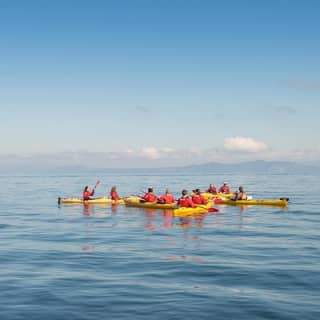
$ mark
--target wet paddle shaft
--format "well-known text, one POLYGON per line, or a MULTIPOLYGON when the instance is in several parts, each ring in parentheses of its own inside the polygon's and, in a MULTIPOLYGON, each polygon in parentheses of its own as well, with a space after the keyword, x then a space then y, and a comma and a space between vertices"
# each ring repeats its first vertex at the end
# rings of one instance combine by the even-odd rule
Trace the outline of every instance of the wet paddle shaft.
POLYGON ((95 190, 98 185, 100 184, 100 180, 97 180, 97 181, 93 189, 95 190))

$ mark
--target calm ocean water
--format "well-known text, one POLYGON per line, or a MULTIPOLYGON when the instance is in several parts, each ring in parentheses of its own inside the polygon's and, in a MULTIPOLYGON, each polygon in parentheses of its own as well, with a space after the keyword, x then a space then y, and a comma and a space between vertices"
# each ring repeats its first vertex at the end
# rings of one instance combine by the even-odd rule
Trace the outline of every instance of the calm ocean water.
POLYGON ((243 319, 320 319, 320 282, 320 189, 319 176, 291 175, 221 175, 215 174, 195 176, 169 175, 108 175, 102 173, 97 177, 82 175, 0 176, 2 186, 0 216, 1 267, 0 272, 0 319, 243 319), (102 183, 97 189, 97 196, 108 193, 112 185, 117 185, 121 197, 139 193, 152 185, 158 195, 168 186, 177 197, 182 188, 193 189, 198 187, 204 190, 211 182, 218 186, 226 179, 233 189, 241 185, 255 198, 277 198, 285 196, 290 198, 289 208, 285 209, 274 207, 256 206, 248 208, 232 207, 220 207, 221 214, 208 214, 201 217, 184 219, 172 218, 167 212, 108 206, 57 205, 57 197, 80 196, 84 186, 88 184, 92 186, 99 178, 102 183))

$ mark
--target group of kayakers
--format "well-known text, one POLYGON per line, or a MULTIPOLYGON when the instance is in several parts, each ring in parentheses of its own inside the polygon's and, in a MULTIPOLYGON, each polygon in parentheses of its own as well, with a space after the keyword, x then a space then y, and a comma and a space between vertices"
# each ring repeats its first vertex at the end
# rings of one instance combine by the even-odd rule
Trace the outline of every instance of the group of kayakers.
MULTIPOLYGON (((195 207, 199 205, 206 204, 207 200, 203 196, 199 188, 193 190, 191 195, 189 195, 187 190, 185 189, 182 190, 180 198, 176 200, 172 193, 168 189, 159 197, 155 195, 152 187, 149 187, 144 195, 139 197, 141 202, 155 202, 164 204, 167 203, 176 203, 182 207, 195 207)), ((213 194, 222 193, 226 194, 230 194, 231 190, 227 182, 224 182, 222 186, 218 189, 211 183, 205 192, 213 194)), ((234 193, 231 199, 234 200, 247 200, 247 195, 241 185, 238 191, 234 193)), ((88 186, 85 186, 83 193, 83 200, 87 200, 92 199, 95 193, 95 186, 91 191, 88 186)), ((117 191, 116 186, 112 186, 110 192, 110 196, 111 200, 117 201, 121 199, 117 191)))

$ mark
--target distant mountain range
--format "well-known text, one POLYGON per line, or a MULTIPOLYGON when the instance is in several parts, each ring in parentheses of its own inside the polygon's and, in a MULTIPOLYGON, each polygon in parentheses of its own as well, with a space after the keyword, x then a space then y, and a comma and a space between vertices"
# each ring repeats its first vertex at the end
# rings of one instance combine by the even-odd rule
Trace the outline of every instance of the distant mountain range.
POLYGON ((255 161, 245 162, 231 164, 227 164, 214 162, 204 163, 206 164, 194 165, 184 167, 184 170, 189 170, 201 172, 217 172, 254 173, 260 173, 281 174, 304 173, 314 173, 316 172, 320 173, 320 166, 314 166, 302 164, 294 162, 284 161, 270 161, 259 160, 255 161))
POLYGON ((228 163, 210 162, 202 164, 198 164, 185 166, 173 167, 147 168, 104 168, 90 169, 78 166, 74 167, 71 166, 59 168, 56 171, 73 173, 78 172, 99 172, 103 171, 113 173, 131 174, 144 173, 174 173, 178 174, 187 172, 196 174, 197 173, 251 173, 256 174, 261 173, 268 174, 291 174, 295 173, 304 174, 320 173, 320 166, 315 166, 287 161, 269 161, 259 160, 255 161, 236 163, 228 163))

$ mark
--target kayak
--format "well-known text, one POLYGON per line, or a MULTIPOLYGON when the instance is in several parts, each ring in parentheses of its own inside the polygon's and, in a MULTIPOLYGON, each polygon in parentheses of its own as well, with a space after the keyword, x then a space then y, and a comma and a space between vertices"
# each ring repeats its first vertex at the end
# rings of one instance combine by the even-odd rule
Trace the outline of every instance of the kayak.
POLYGON ((284 207, 288 205, 289 198, 271 199, 263 199, 257 200, 259 199, 241 200, 233 200, 225 198, 218 198, 214 200, 215 204, 219 204, 236 205, 263 205, 280 206, 284 207))
POLYGON ((79 198, 60 198, 59 196, 58 200, 58 204, 124 204, 124 200, 122 199, 116 201, 109 198, 105 197, 96 198, 88 200, 84 200, 79 198))
POLYGON ((149 208, 152 209, 172 209, 177 208, 177 204, 175 203, 167 203, 163 204, 154 202, 140 202, 140 198, 136 197, 130 197, 126 199, 124 199, 124 201, 125 205, 129 207, 149 208))
POLYGON ((147 208, 150 209, 161 209, 165 210, 170 209, 174 209, 173 211, 173 215, 177 217, 189 216, 190 215, 205 213, 209 212, 214 212, 218 211, 217 209, 213 208, 212 207, 212 201, 210 201, 206 204, 204 205, 200 205, 195 208, 185 207, 178 207, 176 203, 171 203, 163 204, 152 202, 140 202, 140 198, 126 198, 128 199, 124 199, 125 205, 129 207, 147 208))
POLYGON ((206 200, 215 198, 220 197, 230 198, 234 196, 236 194, 232 193, 220 193, 214 194, 207 192, 202 192, 201 194, 206 200))
POLYGON ((201 214, 213 211, 215 212, 219 210, 212 208, 212 203, 211 201, 204 205, 200 205, 194 208, 188 207, 181 207, 177 209, 173 210, 174 216, 177 217, 191 216, 197 214, 201 214))

